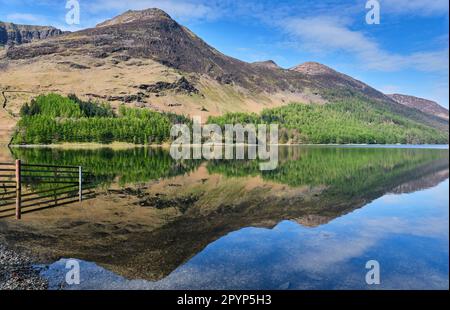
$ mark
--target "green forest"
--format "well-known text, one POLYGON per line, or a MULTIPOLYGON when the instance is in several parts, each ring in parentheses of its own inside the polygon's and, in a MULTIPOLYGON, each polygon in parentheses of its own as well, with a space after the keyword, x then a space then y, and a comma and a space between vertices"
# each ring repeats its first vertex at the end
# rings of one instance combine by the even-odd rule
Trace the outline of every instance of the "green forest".
POLYGON ((51 144, 65 142, 92 142, 108 144, 115 141, 139 144, 160 144, 170 139, 170 129, 173 123, 190 123, 189 119, 183 116, 169 113, 161 113, 143 109, 120 107, 118 113, 114 112, 110 105, 83 101, 73 95, 66 97, 55 94, 49 94, 40 96, 21 107, 21 119, 18 124, 12 143, 17 144, 51 144))
POLYGON ((217 117, 210 117, 207 122, 221 125, 238 123, 267 124, 275 123, 279 124, 279 143, 341 144, 357 143, 362 144, 448 144, 448 134, 432 127, 424 125, 392 112, 385 108, 366 101, 354 100, 324 105, 316 105, 292 103, 286 106, 273 109, 264 109, 260 115, 252 113, 230 113, 217 117))
MULTIPOLYGON (((222 116, 208 118, 208 123, 221 125, 230 124, 279 124, 279 143, 328 144, 347 144, 351 143, 366 144, 448 144, 448 133, 403 116, 379 104, 358 99, 354 99, 325 105, 317 105, 293 103, 282 107, 263 110, 260 115, 253 113, 229 113, 222 116)), ((191 125, 192 121, 187 117, 171 113, 160 113, 146 109, 121 107, 116 112, 107 104, 86 102, 73 95, 66 97, 55 94, 40 95, 21 108, 21 119, 18 124, 12 144, 52 144, 66 142, 93 142, 107 144, 113 142, 124 142, 136 144, 159 144, 170 141, 170 129, 173 124, 182 123, 191 125)))

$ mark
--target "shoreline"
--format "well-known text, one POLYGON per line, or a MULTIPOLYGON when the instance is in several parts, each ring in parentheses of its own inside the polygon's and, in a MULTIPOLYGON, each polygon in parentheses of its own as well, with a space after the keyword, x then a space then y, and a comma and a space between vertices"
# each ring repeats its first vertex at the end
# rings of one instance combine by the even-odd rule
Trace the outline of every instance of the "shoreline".
POLYGON ((12 249, 4 244, 0 243, 0 290, 48 290, 48 281, 40 276, 40 269, 34 265, 34 262, 32 257, 16 249, 12 249))
MULTIPOLYGON (((98 149, 107 148, 115 150, 139 148, 159 148, 168 149, 172 146, 168 143, 160 144, 151 144, 147 145, 143 144, 135 144, 119 142, 114 142, 110 144, 92 143, 73 143, 51 144, 41 144, 19 145, 0 145, 0 147, 15 148, 42 148, 65 149, 69 150, 72 149, 98 149)), ((420 148, 420 147, 427 148, 449 148, 449 144, 313 144, 285 143, 283 144, 267 144, 270 146, 294 146, 303 147, 301 146, 311 147, 315 146, 320 147, 364 147, 373 148, 377 147, 384 148, 396 148, 394 147, 403 148, 413 147, 420 148)), ((249 144, 231 144, 234 146, 252 146, 249 144)), ((203 145, 193 144, 189 144, 188 147, 200 147, 203 145)), ((222 142, 221 144, 217 144, 217 146, 228 146, 222 142)))

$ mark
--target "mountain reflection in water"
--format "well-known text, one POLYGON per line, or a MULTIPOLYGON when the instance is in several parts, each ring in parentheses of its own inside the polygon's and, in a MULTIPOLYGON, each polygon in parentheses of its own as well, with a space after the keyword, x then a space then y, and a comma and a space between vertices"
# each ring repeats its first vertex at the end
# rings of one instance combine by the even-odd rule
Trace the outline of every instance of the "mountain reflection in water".
POLYGON ((30 249, 45 262, 57 261, 44 273, 56 287, 64 278, 64 261, 58 261, 60 257, 82 259, 86 277, 80 288, 212 288, 247 289, 365 288, 365 262, 371 259, 378 259, 384 271, 381 288, 448 288, 448 149, 335 147, 281 147, 278 170, 261 172, 257 161, 193 161, 175 162, 165 150, 155 149, 109 150, 14 149, 13 155, 29 163, 80 164, 95 175, 98 188, 97 198, 82 205, 43 211, 27 215, 22 222, 0 220, 0 238, 12 245, 30 249), (124 279, 143 279, 130 281, 124 279))

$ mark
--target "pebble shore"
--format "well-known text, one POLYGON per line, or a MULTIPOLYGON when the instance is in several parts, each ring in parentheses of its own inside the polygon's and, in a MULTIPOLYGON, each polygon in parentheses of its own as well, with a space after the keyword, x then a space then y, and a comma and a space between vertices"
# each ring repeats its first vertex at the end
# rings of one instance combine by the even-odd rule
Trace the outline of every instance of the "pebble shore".
POLYGON ((48 284, 46 280, 40 277, 38 268, 34 267, 31 258, 24 254, 6 247, 0 244, 0 290, 44 290, 48 288, 48 284))

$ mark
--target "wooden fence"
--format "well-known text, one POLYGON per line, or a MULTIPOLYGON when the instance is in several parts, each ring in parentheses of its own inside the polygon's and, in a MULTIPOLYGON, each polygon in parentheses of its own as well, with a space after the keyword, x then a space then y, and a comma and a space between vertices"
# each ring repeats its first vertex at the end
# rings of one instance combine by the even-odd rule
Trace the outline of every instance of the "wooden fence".
POLYGON ((94 193, 92 190, 91 175, 83 170, 81 166, 64 166, 50 165, 30 164, 22 163, 19 159, 14 163, 0 163, 0 217, 7 212, 15 211, 15 215, 16 219, 20 219, 23 213, 80 202, 87 198, 91 198, 94 193))

